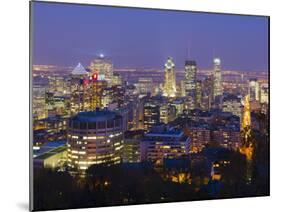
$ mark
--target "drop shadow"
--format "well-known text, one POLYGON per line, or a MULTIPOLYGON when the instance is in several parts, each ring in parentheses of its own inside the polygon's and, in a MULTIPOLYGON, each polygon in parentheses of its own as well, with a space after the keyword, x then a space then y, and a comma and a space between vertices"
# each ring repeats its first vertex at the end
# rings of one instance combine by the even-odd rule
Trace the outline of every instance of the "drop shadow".
POLYGON ((29 204, 28 203, 20 202, 22 203, 17 203, 18 208, 20 208, 22 210, 29 211, 29 204))

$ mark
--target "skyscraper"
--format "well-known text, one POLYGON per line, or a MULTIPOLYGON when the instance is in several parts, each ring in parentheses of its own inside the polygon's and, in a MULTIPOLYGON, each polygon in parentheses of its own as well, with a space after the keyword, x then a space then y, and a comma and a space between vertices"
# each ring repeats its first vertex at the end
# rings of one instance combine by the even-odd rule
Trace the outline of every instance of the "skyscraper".
POLYGON ((259 83, 257 79, 250 79, 249 82, 249 87, 248 92, 250 99, 250 101, 256 100, 259 101, 260 97, 260 88, 259 83))
POLYGON ((197 67, 196 62, 192 60, 187 60, 185 63, 185 85, 187 101, 188 110, 191 110, 195 108, 196 100, 196 83, 197 67))
POLYGON ((92 110, 96 110, 98 108, 102 108, 106 105, 101 104, 104 102, 102 102, 103 92, 107 86, 107 81, 104 80, 103 77, 99 77, 99 74, 94 73, 91 79, 92 91, 91 108, 92 110))
POLYGON ((197 79, 196 86, 196 108, 200 109, 202 104, 202 81, 198 80, 197 79))
POLYGON ((222 96, 223 91, 222 88, 222 84, 221 80, 222 82, 221 69, 221 60, 219 58, 215 58, 213 62, 214 62, 214 70, 213 75, 214 79, 214 83, 213 90, 214 88, 213 95, 214 99, 216 99, 216 97, 222 96))
POLYGON ((108 83, 108 86, 110 86, 114 83, 113 68, 113 63, 108 59, 104 57, 105 56, 101 54, 98 58, 97 58, 92 61, 91 62, 89 68, 93 74, 96 73, 100 75, 100 76, 102 75, 104 76, 104 80, 108 83))
POLYGON ((71 73, 71 83, 70 88, 71 98, 70 103, 71 103, 70 107, 71 115, 73 115, 81 111, 86 111, 91 109, 91 96, 90 87, 88 79, 88 74, 89 74, 80 63, 74 68, 74 69, 71 73))
POLYGON ((176 84, 175 73, 174 69, 175 65, 170 56, 165 64, 165 71, 164 88, 164 96, 171 97, 175 97, 176 95, 176 84))

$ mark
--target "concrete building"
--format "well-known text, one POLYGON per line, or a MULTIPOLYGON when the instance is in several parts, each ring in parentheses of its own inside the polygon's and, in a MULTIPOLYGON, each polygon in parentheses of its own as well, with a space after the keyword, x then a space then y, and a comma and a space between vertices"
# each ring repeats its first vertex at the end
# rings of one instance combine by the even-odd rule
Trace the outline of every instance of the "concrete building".
POLYGON ((145 134, 143 139, 141 142, 141 161, 150 161, 158 165, 163 164, 163 158, 177 158, 189 154, 190 146, 190 138, 184 135, 183 131, 178 129, 168 127, 167 125, 160 125, 155 127, 149 132, 145 134))
POLYGON ((119 163, 121 162, 121 154, 123 146, 123 124, 122 117, 113 112, 105 110, 95 110, 97 111, 82 112, 71 118, 69 122, 67 145, 68 145, 68 166, 76 170, 86 170, 90 165, 97 164, 105 163, 109 165, 119 163))

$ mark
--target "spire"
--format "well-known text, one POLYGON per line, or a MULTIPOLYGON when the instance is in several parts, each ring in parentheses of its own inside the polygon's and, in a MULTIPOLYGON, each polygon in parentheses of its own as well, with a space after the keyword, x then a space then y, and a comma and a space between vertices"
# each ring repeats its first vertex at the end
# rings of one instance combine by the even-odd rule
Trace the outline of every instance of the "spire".
POLYGON ((84 75, 88 74, 88 73, 82 65, 83 64, 79 63, 78 64, 73 70, 71 73, 73 75, 84 75))

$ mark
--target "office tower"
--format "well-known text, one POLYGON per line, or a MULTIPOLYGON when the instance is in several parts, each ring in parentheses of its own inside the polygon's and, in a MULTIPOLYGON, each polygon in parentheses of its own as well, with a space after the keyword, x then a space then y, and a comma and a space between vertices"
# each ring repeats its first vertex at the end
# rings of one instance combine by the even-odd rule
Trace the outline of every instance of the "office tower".
POLYGON ((75 170, 81 171, 86 170, 90 166, 94 164, 102 164, 102 163, 110 165, 120 163, 123 144, 123 124, 122 117, 113 112, 105 110, 97 110, 95 111, 81 112, 76 115, 70 119, 69 123, 67 140, 68 152, 68 166, 75 170))
POLYGON ((46 100, 46 92, 48 85, 48 81, 46 78, 36 77, 35 77, 33 81, 32 95, 33 95, 32 107, 33 113, 33 119, 36 120, 44 119, 44 118, 48 117, 47 103, 46 100))
POLYGON ((238 116, 241 120, 242 112, 242 108, 241 99, 238 97, 234 95, 228 95, 223 98, 223 102, 222 109, 224 112, 228 112, 233 113, 231 114, 238 116))
POLYGON ((160 110, 159 101, 155 98, 148 97, 144 99, 143 114, 143 122, 144 130, 150 130, 152 126, 159 123, 160 121, 160 113, 159 108, 160 110))
POLYGON ((176 99, 170 104, 176 108, 176 116, 179 117, 182 113, 183 115, 184 108, 185 110, 185 102, 184 100, 186 99, 182 98, 177 98, 179 99, 176 99))
POLYGON ((201 109, 202 101, 202 82, 199 80, 197 80, 196 85, 196 107, 197 109, 201 109))
POLYGON ((169 57, 167 60, 167 62, 165 64, 165 68, 164 85, 164 89, 163 95, 167 97, 175 97, 176 95, 176 86, 175 69, 174 71, 175 65, 172 59, 172 58, 169 57))
POLYGON ((100 76, 104 76, 104 80, 107 82, 108 86, 110 86, 114 83, 113 68, 113 63, 108 59, 104 57, 105 56, 101 54, 98 58, 97 58, 92 61, 91 62, 89 67, 87 67, 91 70, 92 74, 96 73, 97 74, 100 76))
POLYGON ((160 117, 160 122, 167 124, 168 123, 176 119, 176 107, 173 105, 169 103, 164 103, 166 104, 161 104, 159 109, 160 117))
POLYGON ((190 138, 186 136, 182 130, 174 128, 169 127, 166 125, 162 125, 158 126, 155 126, 151 131, 144 135, 144 137, 141 142, 141 161, 150 161, 154 164, 159 165, 163 163, 163 159, 168 158, 178 158, 189 153, 190 147, 190 138))
POLYGON ((70 88, 71 93, 70 104, 70 109, 71 115, 73 115, 81 111, 84 111, 91 110, 91 93, 90 86, 88 78, 89 73, 85 70, 83 66, 79 63, 74 69, 71 73, 71 77, 70 82, 71 83, 70 88))
POLYGON ((214 63, 213 78, 214 82, 213 89, 213 96, 215 100, 218 97, 222 96, 223 91, 222 86, 222 82, 221 65, 221 60, 219 58, 215 58, 213 61, 214 63))
POLYGON ((269 97, 269 92, 268 83, 264 83, 260 85, 260 96, 259 100, 260 98, 260 103, 267 103, 268 105, 269 97))
POLYGON ((202 101, 201 108, 204 110, 210 110, 213 99, 213 77, 212 75, 207 77, 202 81, 202 101))
POLYGON ((185 84, 185 80, 181 80, 180 83, 180 96, 182 97, 186 97, 186 91, 185 84))
POLYGON ((146 77, 140 77, 138 80, 137 87, 139 94, 144 95, 146 95, 150 93, 151 95, 153 87, 153 82, 152 78, 146 77))
POLYGON ((195 109, 196 103, 196 83, 197 67, 196 62, 191 60, 187 60, 185 63, 185 87, 186 91, 187 103, 188 110, 192 110, 195 109))
POLYGON ((260 99, 260 88, 259 83, 257 79, 249 79, 249 83, 248 94, 250 98, 250 101, 256 101, 254 100, 259 101, 260 99))
POLYGON ((141 159, 140 154, 141 156, 140 149, 140 142, 143 137, 144 133, 144 131, 142 130, 137 130, 133 131, 129 131, 125 132, 124 137, 124 144, 122 158, 124 163, 137 163, 141 161, 141 159))
POLYGON ((107 81, 102 78, 99 78, 99 74, 94 73, 92 77, 91 85, 92 87, 92 97, 91 106, 91 110, 96 110, 98 108, 103 108, 102 102, 103 92, 104 90, 107 86, 107 81))
POLYGON ((242 125, 242 129, 246 129, 251 127, 251 117, 250 102, 250 98, 248 94, 246 97, 245 95, 244 102, 243 116, 242 125))

